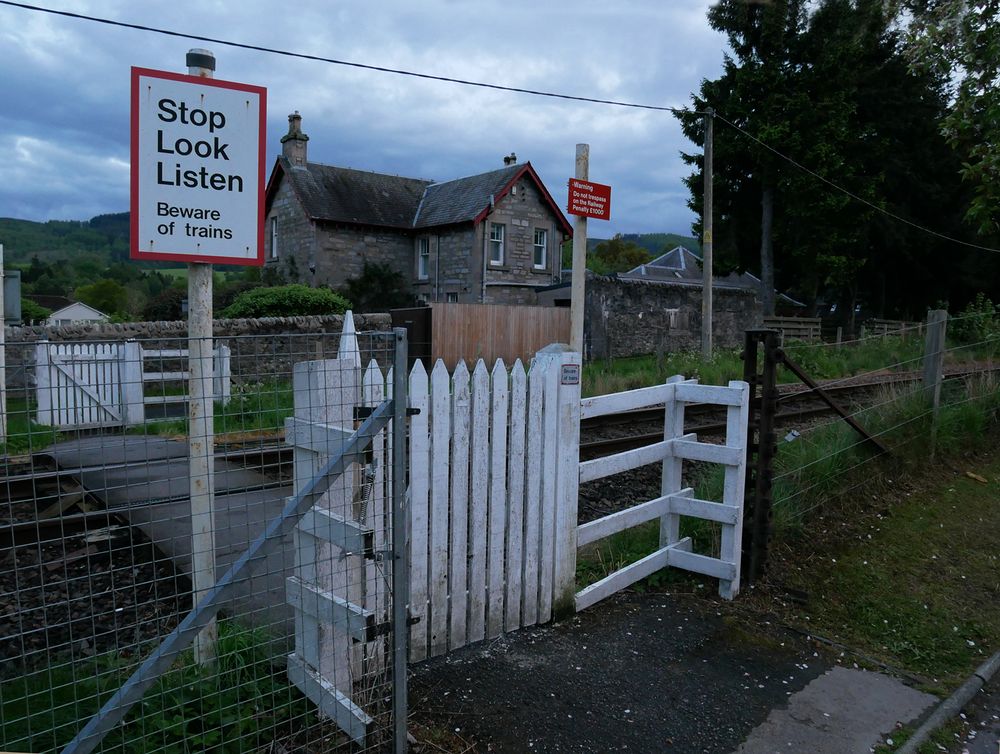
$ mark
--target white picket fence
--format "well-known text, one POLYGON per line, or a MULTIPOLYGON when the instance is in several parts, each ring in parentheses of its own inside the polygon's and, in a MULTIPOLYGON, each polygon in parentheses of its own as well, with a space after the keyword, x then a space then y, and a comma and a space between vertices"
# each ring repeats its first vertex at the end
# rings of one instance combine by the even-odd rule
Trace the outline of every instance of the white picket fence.
POLYGON ((428 376, 419 361, 409 375, 410 406, 419 410, 410 425, 410 522, 411 614, 417 621, 411 628, 410 660, 417 661, 519 628, 549 621, 574 567, 564 556, 568 548, 558 544, 557 512, 565 508, 559 498, 557 466, 563 441, 558 423, 561 369, 567 354, 542 352, 527 371, 518 359, 510 369, 499 359, 490 371, 480 359, 471 373, 462 361, 451 375, 440 360, 428 376))
MULTIPOLYGON (((43 341, 36 344, 35 361, 36 422, 64 430, 71 429, 140 425, 146 421, 146 406, 187 401, 187 395, 167 395, 160 393, 147 394, 147 385, 187 381, 188 370, 164 371, 147 371, 144 366, 147 359, 159 359, 160 363, 187 360, 187 349, 161 350, 146 350, 136 341, 113 343, 56 343, 43 341)), ((230 350, 226 345, 215 348, 213 390, 217 400, 228 402, 231 394, 230 350)))
MULTIPOLYGON (((417 361, 408 376, 409 406, 417 412, 410 418, 408 452, 408 563, 410 571, 410 660, 414 662, 579 610, 668 565, 718 577, 722 596, 732 598, 738 589, 749 386, 739 381, 724 387, 698 385, 695 381, 673 378, 668 384, 580 401, 580 357, 559 346, 541 350, 528 368, 518 360, 510 367, 499 360, 490 368, 480 360, 471 371, 461 362, 451 375, 441 361, 429 372, 417 361), (581 418, 658 404, 665 405, 665 438, 652 446, 592 461, 579 462, 579 423, 581 418), (578 484, 649 463, 663 463, 662 496, 582 527, 577 526, 578 484), (578 593, 575 584, 577 549, 625 528, 660 519, 663 546, 656 552, 578 593), (725 445, 705 444, 683 430, 685 404, 695 401, 727 407, 728 427, 725 445), (692 490, 680 486, 683 460, 712 461, 726 466, 724 500, 717 502, 694 499, 692 490), (718 555, 691 552, 691 541, 679 536, 680 516, 703 518, 722 524, 718 555)), ((391 394, 392 379, 373 360, 359 377, 368 406, 391 394)), ((378 490, 389 490, 386 465, 375 463, 372 479, 378 490)), ((384 608, 370 600, 364 608, 377 614, 384 608)))

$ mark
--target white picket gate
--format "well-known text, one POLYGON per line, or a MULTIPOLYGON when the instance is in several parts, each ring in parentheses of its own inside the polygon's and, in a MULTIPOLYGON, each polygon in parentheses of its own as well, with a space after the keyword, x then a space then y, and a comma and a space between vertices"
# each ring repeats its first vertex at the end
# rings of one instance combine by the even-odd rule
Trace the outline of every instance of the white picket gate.
MULTIPOLYGON (((146 406, 187 401, 187 395, 147 394, 146 386, 151 383, 182 382, 188 379, 188 371, 147 371, 144 367, 145 360, 154 358, 163 361, 187 360, 187 349, 146 350, 136 341, 113 343, 56 343, 43 341, 36 345, 35 358, 36 422, 63 430, 90 428, 140 425, 146 420, 146 406)), ((214 369, 213 390, 217 400, 228 403, 231 393, 230 348, 220 345, 214 352, 214 369)))
POLYGON ((718 578, 720 596, 733 600, 739 589, 749 387, 746 382, 732 381, 727 387, 698 385, 696 381, 674 376, 666 384, 582 400, 581 419, 664 404, 665 427, 664 439, 652 445, 579 464, 580 483, 586 482, 654 463, 662 463, 661 496, 578 527, 577 544, 581 547, 648 521, 660 520, 660 548, 653 553, 613 573, 576 594, 576 609, 581 610, 669 565, 718 578), (684 432, 684 405, 693 402, 724 406, 727 410, 726 444, 720 445, 698 442, 695 434, 684 432), (691 488, 682 488, 682 467, 685 460, 717 463, 725 466, 724 494, 721 502, 695 499, 691 488), (679 537, 681 515, 718 522, 721 527, 718 557, 691 552, 692 539, 679 537))
POLYGON ((410 655, 412 662, 526 626, 550 621, 561 600, 571 595, 575 558, 568 541, 575 523, 575 491, 571 493, 573 526, 556 530, 561 511, 557 467, 565 445, 576 446, 577 435, 561 432, 559 407, 568 403, 565 390, 559 399, 564 363, 577 367, 568 393, 570 405, 579 401, 579 360, 558 349, 541 351, 528 371, 518 359, 510 369, 499 359, 490 371, 480 359, 471 373, 462 361, 451 376, 439 360, 429 377, 419 361, 409 375, 410 405, 419 411, 410 424, 410 549, 412 625, 410 655))
MULTIPOLYGON (((408 376, 410 418, 408 457, 408 562, 410 573, 410 660, 414 662, 582 609, 668 565, 718 577, 722 596, 732 598, 738 589, 749 387, 736 381, 725 387, 703 386, 676 376, 665 385, 581 400, 579 356, 556 345, 539 352, 528 369, 518 360, 510 369, 500 360, 490 369, 480 360, 471 371, 461 362, 451 375, 441 361, 428 373, 418 361, 408 376), (579 459, 579 419, 659 404, 665 405, 665 439, 645 448, 581 463, 579 459), (579 484, 650 463, 664 463, 661 497, 580 527, 576 526, 579 484), (660 519, 662 543, 660 550, 577 593, 575 581, 577 549, 626 528, 660 519), (691 402, 714 403, 728 408, 726 444, 706 444, 683 432, 684 405, 691 402), (680 482, 684 459, 725 464, 725 490, 722 502, 698 500, 680 482), (720 557, 691 552, 691 541, 678 535, 681 515, 704 518, 721 524, 720 557)), ((371 406, 391 394, 392 375, 384 375, 373 360, 362 375, 364 402, 371 406)), ((385 463, 375 463, 372 483, 385 490, 389 482, 385 463)), ((364 609, 378 613, 377 588, 364 609)))

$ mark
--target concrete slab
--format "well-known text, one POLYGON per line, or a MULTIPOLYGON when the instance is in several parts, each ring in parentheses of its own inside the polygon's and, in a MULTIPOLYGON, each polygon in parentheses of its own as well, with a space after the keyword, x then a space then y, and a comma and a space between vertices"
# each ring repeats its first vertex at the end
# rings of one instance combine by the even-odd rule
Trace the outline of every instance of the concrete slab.
MULTIPOLYGON (((81 471, 78 477, 81 483, 88 491, 104 500, 109 508, 114 509, 168 500, 188 500, 190 487, 189 464, 187 458, 176 460, 163 460, 109 468, 98 468, 81 471)), ((215 458, 214 486, 217 496, 228 492, 259 488, 272 483, 261 475, 237 465, 215 458)))
MULTIPOLYGON (((223 611, 229 615, 238 617, 243 624, 267 629, 278 638, 289 641, 293 635, 292 611, 285 603, 285 579, 294 573, 294 534, 289 534, 280 547, 257 566, 252 577, 238 584, 235 597, 223 611)), ((250 542, 260 534, 267 522, 278 515, 293 488, 286 487, 217 495, 215 501, 216 572, 219 577, 245 552, 250 542)), ((191 574, 191 522, 189 505, 186 499, 129 508, 123 512, 131 524, 141 529, 184 573, 191 574)))
POLYGON ((36 458, 52 461, 62 469, 78 469, 96 466, 109 466, 128 463, 145 463, 166 459, 185 458, 188 452, 187 443, 164 438, 135 435, 101 435, 70 440, 57 443, 36 454, 36 458))
POLYGON ((765 722, 757 727, 737 750, 735 754, 773 754, 777 752, 810 752, 814 754, 866 754, 900 723, 910 723, 938 700, 935 696, 917 691, 886 675, 840 667, 835 667, 790 697, 787 706, 772 710, 765 722))

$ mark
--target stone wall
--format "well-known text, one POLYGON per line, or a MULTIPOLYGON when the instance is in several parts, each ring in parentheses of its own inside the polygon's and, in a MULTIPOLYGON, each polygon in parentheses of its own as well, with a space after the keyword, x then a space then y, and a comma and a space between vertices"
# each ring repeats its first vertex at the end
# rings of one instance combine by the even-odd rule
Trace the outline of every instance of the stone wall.
POLYGON ((365 263, 387 265, 404 276, 408 282, 414 278, 415 243, 409 231, 385 229, 373 229, 344 226, 332 226, 323 224, 317 228, 317 241, 315 285, 325 285, 339 290, 348 280, 361 276, 365 263))
MULTIPOLYGON (((700 349, 701 329, 701 287, 619 280, 615 278, 591 276, 587 281, 586 303, 587 337, 591 358, 621 357, 653 353, 661 347, 665 352, 700 349)), ((715 347, 734 348, 743 344, 745 330, 762 325, 762 307, 752 291, 717 288, 713 292, 713 338, 715 347)))
MULTIPOLYGON (((343 320, 340 315, 253 319, 215 320, 213 328, 216 344, 228 346, 231 351, 231 372, 236 384, 291 379, 292 364, 300 361, 336 357, 343 320)), ((69 343, 109 343, 138 340, 144 349, 185 349, 187 345, 187 322, 96 323, 65 326, 31 326, 7 328, 7 385, 15 387, 32 384, 36 344, 44 340, 69 343)), ((389 314, 354 315, 363 363, 373 357, 385 367, 391 362, 389 339, 375 337, 367 333, 389 331, 391 326, 389 314)), ((183 367, 172 362, 163 366, 147 362, 146 371, 170 371, 183 367)))

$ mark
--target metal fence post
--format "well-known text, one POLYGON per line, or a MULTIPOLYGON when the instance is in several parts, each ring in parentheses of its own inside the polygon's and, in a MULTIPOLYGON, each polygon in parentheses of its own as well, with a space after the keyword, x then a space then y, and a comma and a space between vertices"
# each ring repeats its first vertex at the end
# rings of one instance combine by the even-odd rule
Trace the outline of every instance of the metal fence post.
POLYGON ((774 426, 778 395, 776 383, 776 374, 779 346, 779 332, 771 330, 747 330, 744 357, 744 379, 751 387, 751 406, 748 415, 746 497, 742 570, 745 583, 752 584, 762 573, 766 562, 772 515, 773 462, 776 449, 774 426), (762 372, 757 372, 757 356, 760 343, 763 343, 764 354, 762 372), (756 394, 757 384, 761 387, 759 399, 756 394))
POLYGON ((930 444, 930 454, 933 459, 936 449, 936 440, 943 368, 947 316, 947 310, 932 310, 928 312, 923 371, 923 385, 931 400, 932 408, 932 418, 930 444))
POLYGON ((394 754, 403 754, 408 751, 407 722, 408 709, 407 672, 409 628, 409 559, 407 549, 407 532, 406 477, 407 439, 406 424, 408 403, 407 336, 405 328, 395 328, 392 395, 393 405, 392 434, 392 496, 391 517, 392 539, 392 664, 393 748, 394 754))

